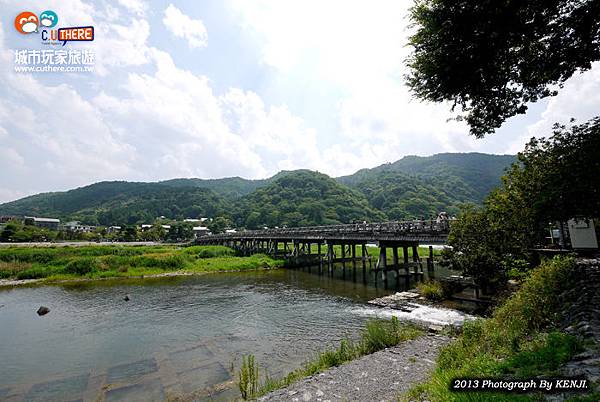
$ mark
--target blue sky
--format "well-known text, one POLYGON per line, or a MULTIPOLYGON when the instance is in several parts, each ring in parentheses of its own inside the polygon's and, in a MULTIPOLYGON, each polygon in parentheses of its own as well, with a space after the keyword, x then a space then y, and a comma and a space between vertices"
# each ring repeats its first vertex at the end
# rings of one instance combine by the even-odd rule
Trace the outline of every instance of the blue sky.
POLYGON ((411 98, 402 78, 406 71, 404 63, 410 49, 406 47, 408 1, 241 1, 46 0, 42 1, 0 0, 2 11, 0 22, 0 175, 0 203, 40 192, 64 190, 103 180, 153 181, 177 177, 211 178, 233 176, 263 179, 283 169, 307 168, 337 176, 400 159, 406 155, 429 155, 442 152, 516 153, 531 136, 547 134, 555 121, 567 122, 571 116, 584 121, 600 107, 600 70, 598 66, 569 80, 559 96, 531 106, 527 115, 512 118, 496 133, 480 141, 469 136, 466 125, 451 120, 449 104, 426 104, 411 98), (95 73, 15 73, 14 51, 20 49, 44 49, 38 34, 22 35, 12 26, 16 15, 23 11, 42 12, 48 8, 59 15, 58 27, 95 25, 96 39, 93 43, 67 44, 65 48, 93 49, 96 55, 95 73))

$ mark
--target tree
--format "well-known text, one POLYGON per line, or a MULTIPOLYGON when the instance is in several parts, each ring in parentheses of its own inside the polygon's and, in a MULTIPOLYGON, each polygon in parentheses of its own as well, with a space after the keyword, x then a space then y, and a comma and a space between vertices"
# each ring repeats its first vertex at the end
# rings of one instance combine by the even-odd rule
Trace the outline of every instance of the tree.
POLYGON ((167 238, 172 241, 186 241, 192 239, 194 235, 193 228, 193 224, 186 222, 178 222, 173 224, 167 234, 167 238))
POLYGON ((463 209, 457 220, 452 223, 448 243, 452 248, 444 251, 444 259, 451 262, 454 269, 462 270, 465 275, 471 276, 477 285, 487 288, 503 282, 506 274, 502 268, 503 253, 497 242, 498 232, 493 229, 485 210, 470 206, 463 209))
POLYGON ((214 234, 223 233, 227 228, 231 227, 232 223, 230 219, 226 217, 222 216, 219 216, 211 221, 208 225, 209 230, 214 234))
POLYGON ((587 122, 569 127, 563 125, 555 124, 552 137, 537 139, 533 138, 526 146, 525 151, 519 154, 519 159, 523 166, 523 174, 533 176, 527 183, 517 183, 525 196, 531 200, 537 216, 542 219, 564 221, 574 217, 600 218, 600 117, 595 117, 587 122))
POLYGON ((141 238, 146 241, 160 241, 164 239, 166 235, 166 231, 165 230, 162 226, 161 224, 154 224, 152 227, 146 230, 141 233, 141 238))
POLYGON ((491 193, 485 201, 484 209, 465 208, 451 228, 449 243, 454 249, 445 255, 455 267, 474 277, 480 282, 484 282, 490 278, 496 281, 502 279, 511 268, 523 267, 523 261, 534 262, 530 250, 543 242, 548 223, 555 221, 563 222, 573 217, 600 218, 600 159, 597 154, 600 149, 600 116, 587 122, 570 127, 556 125, 552 136, 548 138, 532 139, 518 156, 518 162, 513 165, 502 179, 502 186, 491 193))
POLYGON ((21 226, 17 221, 10 221, 5 225, 3 229, 0 233, 0 241, 2 242, 6 242, 11 241, 16 232, 20 230, 21 226))
POLYGON ((590 69, 592 62, 600 59, 600 0, 538 0, 524 1, 419 0, 411 10, 411 19, 417 31, 409 40, 414 50, 408 61, 411 72, 407 78, 409 87, 418 98, 436 102, 449 101, 459 108, 458 120, 467 120, 472 136, 481 137, 494 131, 509 117, 527 112, 527 103, 558 94, 556 89, 576 72, 590 69))
POLYGON ((139 232, 137 226, 131 225, 129 225, 124 228, 120 233, 120 240, 129 242, 133 241, 137 241, 139 237, 139 232))

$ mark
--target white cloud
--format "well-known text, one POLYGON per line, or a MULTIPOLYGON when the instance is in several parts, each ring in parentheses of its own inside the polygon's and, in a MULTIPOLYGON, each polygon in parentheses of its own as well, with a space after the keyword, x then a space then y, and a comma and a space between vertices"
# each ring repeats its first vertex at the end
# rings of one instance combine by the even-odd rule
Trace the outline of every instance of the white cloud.
POLYGON ((411 3, 394 1, 375 1, 368 4, 338 0, 325 2, 310 0, 301 3, 287 0, 274 2, 238 0, 234 5, 239 14, 242 27, 259 35, 262 48, 262 61, 277 70, 282 81, 322 82, 332 86, 341 94, 337 101, 337 120, 339 129, 331 149, 325 151, 319 168, 330 174, 348 174, 358 169, 396 160, 407 154, 427 154, 460 150, 476 150, 484 145, 484 141, 477 141, 467 136, 468 130, 465 124, 449 120, 452 116, 449 105, 425 103, 414 100, 404 83, 403 76, 407 71, 404 62, 410 50, 405 46, 409 32, 407 14, 411 3))
POLYGON ((118 0, 118 3, 129 11, 134 13, 139 16, 141 16, 145 13, 147 6, 143 0, 118 0))
POLYGON ((171 3, 166 9, 164 14, 163 23, 167 29, 177 37, 186 39, 191 47, 198 48, 205 48, 208 44, 208 34, 203 22, 199 19, 193 19, 183 13, 171 3))
POLYGON ((4 169, 22 168, 25 164, 25 160, 18 152, 18 151, 13 148, 8 147, 0 148, 0 167, 4 169))
POLYGON ((584 122, 595 116, 599 115, 600 95, 600 61, 593 64, 591 69, 583 73, 577 74, 567 81, 557 96, 553 97, 548 100, 546 108, 542 113, 540 119, 528 126, 525 134, 521 136, 511 143, 508 152, 513 153, 521 151, 524 145, 531 137, 549 137, 552 133, 552 127, 555 123, 568 124, 571 118, 576 118, 575 124, 584 122))

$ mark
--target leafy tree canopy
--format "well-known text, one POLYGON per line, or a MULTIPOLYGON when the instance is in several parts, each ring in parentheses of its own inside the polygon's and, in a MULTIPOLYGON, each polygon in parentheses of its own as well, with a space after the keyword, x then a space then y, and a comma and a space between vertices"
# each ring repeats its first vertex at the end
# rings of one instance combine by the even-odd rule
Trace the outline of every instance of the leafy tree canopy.
POLYGON ((407 62, 411 70, 407 83, 418 98, 435 102, 450 101, 460 110, 459 120, 466 120, 474 137, 481 137, 492 132, 511 116, 525 113, 528 103, 557 94, 557 88, 576 72, 590 69, 592 62, 600 59, 600 0, 536 0, 524 1, 419 0, 411 10, 411 19, 417 31, 409 40, 414 52, 407 62))

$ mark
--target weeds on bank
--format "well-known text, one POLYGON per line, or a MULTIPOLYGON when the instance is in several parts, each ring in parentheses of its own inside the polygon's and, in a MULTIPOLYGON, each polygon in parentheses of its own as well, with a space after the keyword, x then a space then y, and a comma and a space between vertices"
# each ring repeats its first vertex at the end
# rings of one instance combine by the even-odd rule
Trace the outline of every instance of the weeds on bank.
POLYGON ((432 280, 430 281, 419 282, 416 287, 421 294, 426 298, 430 300, 437 301, 444 299, 446 297, 446 293, 442 285, 439 281, 434 281, 432 280))
POLYGON ((257 393, 258 387, 259 368, 255 361, 255 356, 251 354, 247 356, 243 356, 242 360, 242 364, 241 368, 239 372, 239 382, 238 380, 239 389, 243 399, 245 400, 251 397, 257 393))
POLYGON ((236 257, 232 249, 221 246, 195 246, 181 249, 173 246, 91 246, 87 247, 52 247, 44 248, 22 247, 9 247, 0 249, 0 279, 33 279, 46 278, 50 280, 64 280, 80 278, 101 278, 152 275, 167 272, 181 271, 193 273, 227 271, 238 271, 280 267, 284 263, 264 255, 255 255, 248 257, 236 257))
POLYGON ((520 378, 530 378, 534 376, 553 376, 559 367, 577 353, 580 347, 578 341, 572 336, 556 331, 555 325, 558 321, 562 302, 557 296, 572 285, 569 280, 575 261, 571 258, 559 258, 545 262, 533 271, 519 290, 498 307, 491 318, 465 322, 462 335, 455 341, 441 350, 436 369, 429 381, 413 388, 406 397, 407 400, 448 401, 506 401, 539 400, 539 396, 498 393, 463 393, 450 391, 451 380, 455 378, 509 377, 520 378))
POLYGON ((303 367, 293 371, 281 378, 274 379, 265 374, 263 382, 259 385, 258 366, 251 372, 256 374, 253 378, 243 373, 248 373, 252 365, 256 364, 252 355, 243 358, 242 366, 238 374, 240 390, 244 399, 254 399, 277 389, 283 388, 306 377, 311 376, 360 357, 398 344, 417 337, 424 333, 421 329, 411 324, 402 323, 394 316, 391 321, 379 320, 369 321, 362 333, 359 341, 355 342, 347 339, 342 340, 337 349, 329 349, 319 353, 315 358, 305 363, 303 367), (253 380, 251 381, 241 380, 246 378, 253 380), (255 386, 255 391, 251 392, 253 386, 255 386))

